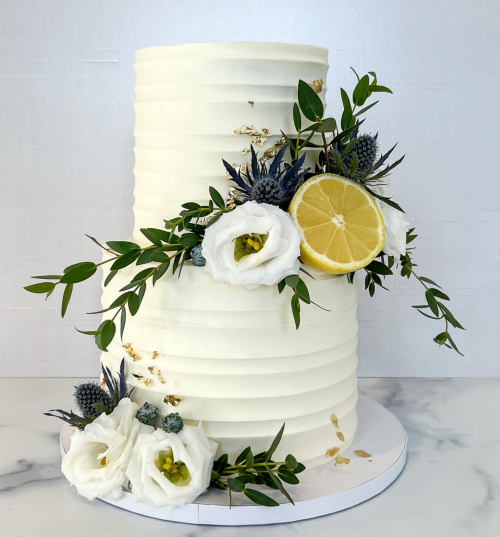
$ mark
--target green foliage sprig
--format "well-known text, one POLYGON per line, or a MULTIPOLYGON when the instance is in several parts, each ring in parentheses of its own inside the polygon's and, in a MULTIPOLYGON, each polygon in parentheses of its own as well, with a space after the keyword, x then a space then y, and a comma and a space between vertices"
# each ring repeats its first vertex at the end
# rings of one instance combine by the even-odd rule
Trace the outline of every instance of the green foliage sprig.
POLYGON ((159 263, 155 266, 146 268, 135 274, 129 284, 120 289, 121 294, 106 308, 90 314, 98 314, 116 310, 112 318, 104 320, 95 331, 78 331, 84 334, 93 336, 99 349, 105 352, 116 334, 116 319, 120 314, 120 333, 122 338, 126 322, 127 310, 132 317, 138 312, 147 289, 147 283, 151 282, 153 286, 171 267, 172 273, 180 276, 184 263, 189 257, 190 250, 202 242, 206 228, 216 222, 222 215, 232 209, 226 208, 224 199, 215 188, 209 187, 211 201, 205 206, 191 201, 182 205, 183 209, 175 219, 165 220, 165 229, 145 228, 140 230, 150 244, 144 248, 133 242, 123 241, 108 241, 105 246, 92 237, 88 237, 102 249, 111 254, 110 258, 99 263, 87 262, 78 263, 65 268, 62 275, 54 275, 34 276, 35 279, 50 280, 25 287, 28 292, 43 294, 48 298, 59 284, 64 286, 61 311, 62 318, 65 315, 72 295, 74 285, 87 280, 93 276, 101 265, 112 263, 109 273, 104 283, 105 287, 110 283, 119 271, 133 264, 138 266, 151 263, 159 263), (201 221, 210 215, 208 223, 201 221))
MULTIPOLYGON (((326 310, 310 299, 310 295, 307 287, 304 281, 297 275, 292 275, 286 277, 277 284, 280 295, 284 290, 287 287, 291 288, 293 292, 291 299, 291 307, 296 329, 298 329, 300 325, 300 303, 301 301, 307 304, 312 304, 326 311, 326 310)), ((302 268, 300 270, 312 278, 312 276, 302 268)))
MULTIPOLYGON (((378 259, 371 262, 365 269, 366 274, 365 279, 365 287, 369 292, 370 296, 374 296, 376 286, 388 290, 382 283, 382 278, 393 274, 393 268, 398 262, 401 267, 400 273, 402 277, 410 278, 413 276, 425 289, 425 294, 426 304, 413 306, 419 313, 432 320, 439 320, 444 319, 445 323, 445 330, 437 335, 433 340, 440 346, 444 345, 462 355, 451 336, 449 330, 450 326, 458 329, 465 330, 443 301, 449 301, 450 299, 441 289, 437 283, 426 277, 417 275, 414 269, 418 265, 413 262, 412 257, 413 248, 407 246, 406 254, 396 261, 393 256, 385 256, 381 254, 378 259), (432 315, 423 311, 429 309, 432 315)), ((418 237, 414 233, 415 227, 407 231, 406 240, 407 245, 418 237)))
POLYGON ((232 505, 232 493, 242 493, 253 502, 259 505, 271 507, 279 506, 279 503, 269 496, 248 485, 261 485, 281 492, 290 503, 294 504, 293 499, 284 487, 283 482, 292 485, 300 483, 297 475, 305 470, 305 466, 297 461, 293 455, 287 455, 284 462, 275 462, 272 457, 282 438, 285 426, 283 425, 267 451, 254 455, 250 447, 248 447, 240 453, 233 464, 229 464, 227 454, 222 455, 213 465, 210 485, 221 490, 229 490, 230 505, 232 505))

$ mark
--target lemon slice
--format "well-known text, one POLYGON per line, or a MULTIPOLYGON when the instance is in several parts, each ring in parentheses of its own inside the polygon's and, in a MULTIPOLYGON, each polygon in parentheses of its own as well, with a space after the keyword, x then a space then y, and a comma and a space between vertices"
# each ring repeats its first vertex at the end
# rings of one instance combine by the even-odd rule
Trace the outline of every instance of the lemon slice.
POLYGON ((385 230, 383 217, 373 197, 362 187, 349 179, 333 174, 322 174, 305 182, 296 193, 289 207, 291 218, 301 231, 301 258, 303 262, 325 273, 339 274, 354 271, 364 267, 370 263, 382 249, 385 241, 385 230))

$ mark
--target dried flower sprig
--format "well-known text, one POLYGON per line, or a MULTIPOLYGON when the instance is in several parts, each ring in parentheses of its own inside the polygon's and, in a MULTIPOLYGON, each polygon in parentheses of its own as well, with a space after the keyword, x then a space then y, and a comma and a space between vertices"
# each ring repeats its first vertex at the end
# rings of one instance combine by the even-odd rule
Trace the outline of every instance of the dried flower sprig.
POLYGON ((279 506, 279 503, 267 495, 253 488, 249 488, 248 485, 261 485, 281 492, 290 503, 294 504, 293 499, 284 487, 283 482, 292 485, 300 483, 297 475, 305 470, 305 466, 297 461, 293 455, 287 455, 284 462, 274 462, 272 457, 282 438, 285 426, 283 425, 267 451, 254 455, 250 447, 248 447, 240 453, 233 464, 229 464, 227 454, 223 454, 213 465, 210 485, 216 488, 229 491, 230 506, 232 502, 232 493, 244 493, 246 497, 256 504, 269 507, 279 506))

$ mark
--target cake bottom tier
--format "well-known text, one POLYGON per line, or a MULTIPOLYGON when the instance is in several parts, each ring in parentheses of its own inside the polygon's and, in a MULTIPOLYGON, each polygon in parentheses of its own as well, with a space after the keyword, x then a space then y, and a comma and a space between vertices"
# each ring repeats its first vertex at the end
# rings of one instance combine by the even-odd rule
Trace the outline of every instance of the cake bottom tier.
MULTIPOLYGON (((290 308, 291 295, 287 289, 280 295, 275 287, 262 287, 252 290, 215 281, 201 268, 186 264, 180 277, 167 275, 156 283, 154 289, 149 286, 139 311, 134 317, 128 315, 122 342, 118 333, 100 360, 113 371, 118 371, 121 360, 125 357, 127 385, 136 387, 131 398, 140 404, 147 402, 158 407, 162 416, 177 411, 189 425, 202 422, 206 435, 219 443, 219 454, 228 453, 231 461, 249 445, 255 453, 266 450, 284 422, 286 431, 274 458, 281 461, 290 452, 309 469, 325 463, 335 447, 341 455, 353 441, 357 423, 356 406, 357 394, 356 366, 357 324, 356 318, 357 284, 349 284, 345 276, 316 275, 314 280, 304 276, 313 301, 322 306, 302 305, 300 328, 296 331, 290 308), (133 350, 136 358, 131 357, 124 345, 133 350)), ((103 292, 102 305, 106 308, 140 269, 130 267, 117 274, 103 292)), ((106 312, 105 319, 114 312, 106 312)))

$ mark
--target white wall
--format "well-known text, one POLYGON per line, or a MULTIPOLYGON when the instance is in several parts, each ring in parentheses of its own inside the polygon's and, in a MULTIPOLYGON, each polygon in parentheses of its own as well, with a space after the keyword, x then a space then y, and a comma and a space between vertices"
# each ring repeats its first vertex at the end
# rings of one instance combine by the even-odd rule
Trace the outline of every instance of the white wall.
POLYGON ((398 150, 408 155, 393 177, 394 194, 419 232, 416 255, 421 273, 439 281, 452 297, 452 310, 469 330, 454 334, 464 358, 431 342, 441 325, 419 316, 410 306, 423 301, 418 283, 395 276, 389 282, 391 292, 378 291, 373 299, 360 294, 360 375, 378 376, 499 376, 500 242, 499 104, 500 4, 495 0, 481 2, 436 0, 403 1, 227 0, 138 1, 114 0, 1 0, 0 5, 0 273, 0 374, 7 376, 84 376, 98 374, 98 352, 90 338, 78 334, 73 327, 92 329, 99 320, 82 312, 99 309, 99 280, 88 282, 75 290, 76 296, 64 321, 59 318, 60 298, 54 296, 47 302, 22 290, 33 274, 52 273, 73 262, 98 259, 100 254, 83 233, 109 240, 129 237, 132 228, 133 178, 133 52, 141 47, 189 42, 253 40, 316 44, 330 49, 329 106, 339 116, 338 86, 353 87, 350 65, 363 72, 377 70, 380 82, 394 89, 394 96, 384 96, 367 123, 367 130, 378 131, 385 148, 399 140, 398 150))

